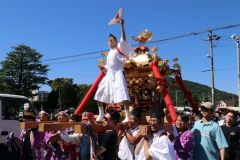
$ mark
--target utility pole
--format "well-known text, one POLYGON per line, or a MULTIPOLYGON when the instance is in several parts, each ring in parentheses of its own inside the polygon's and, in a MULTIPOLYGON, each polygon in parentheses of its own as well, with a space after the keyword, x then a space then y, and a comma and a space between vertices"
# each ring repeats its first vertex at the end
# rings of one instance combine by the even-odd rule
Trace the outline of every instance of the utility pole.
POLYGON ((210 56, 211 70, 211 85, 212 85, 211 89, 212 97, 212 102, 214 106, 215 103, 215 95, 214 88, 215 90, 214 75, 214 68, 213 53, 213 46, 212 41, 213 39, 212 30, 210 30, 209 39, 208 39, 210 43, 210 53, 209 58, 210 56))
POLYGON ((213 52, 213 40, 220 41, 218 40, 222 37, 215 35, 212 34, 212 30, 209 30, 210 34, 209 35, 208 40, 210 44, 210 52, 209 56, 211 65, 211 97, 213 105, 215 104, 215 89, 214 74, 214 67, 213 52))
POLYGON ((238 67, 238 104, 240 108, 240 36, 235 34, 230 37, 237 42, 237 57, 238 63, 237 61, 238 67))

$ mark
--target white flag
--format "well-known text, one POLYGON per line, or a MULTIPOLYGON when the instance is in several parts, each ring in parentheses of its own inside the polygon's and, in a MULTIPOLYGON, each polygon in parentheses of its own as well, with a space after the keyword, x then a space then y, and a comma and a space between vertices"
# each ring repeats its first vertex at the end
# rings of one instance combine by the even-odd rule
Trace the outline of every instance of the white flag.
POLYGON ((116 16, 109 21, 108 25, 112 25, 117 23, 117 21, 118 23, 120 19, 121 21, 123 14, 123 8, 120 8, 116 16))

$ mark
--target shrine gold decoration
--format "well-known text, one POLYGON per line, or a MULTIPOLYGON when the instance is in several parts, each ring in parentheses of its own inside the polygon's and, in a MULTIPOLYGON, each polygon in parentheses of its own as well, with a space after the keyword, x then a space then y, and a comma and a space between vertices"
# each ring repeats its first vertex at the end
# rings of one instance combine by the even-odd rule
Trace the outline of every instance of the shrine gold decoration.
POLYGON ((151 32, 146 29, 144 31, 140 33, 137 37, 133 36, 132 35, 132 39, 141 43, 144 43, 150 40, 151 40, 151 39, 153 35, 151 32))

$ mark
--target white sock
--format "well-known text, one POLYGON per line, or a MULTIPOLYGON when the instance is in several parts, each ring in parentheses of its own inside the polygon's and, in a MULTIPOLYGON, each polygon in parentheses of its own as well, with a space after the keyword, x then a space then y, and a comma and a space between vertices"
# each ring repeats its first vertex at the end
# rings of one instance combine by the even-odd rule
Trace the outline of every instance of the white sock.
POLYGON ((95 120, 98 121, 102 121, 104 118, 104 111, 103 107, 99 107, 99 115, 97 119, 95 120))
POLYGON ((130 117, 129 110, 125 110, 125 117, 123 121, 121 122, 128 122, 129 120, 129 115, 130 117))
POLYGON ((125 110, 125 116, 128 117, 129 117, 129 113, 130 115, 129 110, 125 110))
POLYGON ((102 115, 100 116, 104 115, 104 111, 103 107, 99 107, 99 115, 102 115))

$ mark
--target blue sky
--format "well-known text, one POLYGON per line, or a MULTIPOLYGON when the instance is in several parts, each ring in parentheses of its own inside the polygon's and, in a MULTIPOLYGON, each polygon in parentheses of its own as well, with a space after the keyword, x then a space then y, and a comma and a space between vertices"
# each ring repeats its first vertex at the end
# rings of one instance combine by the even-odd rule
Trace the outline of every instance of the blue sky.
MULTIPOLYGON (((109 26, 107 24, 109 20, 113 17, 119 8, 124 7, 125 28, 129 40, 130 36, 137 35, 137 34, 145 29, 152 31, 154 35, 152 39, 153 41, 190 33, 195 32, 203 31, 208 29, 236 24, 240 24, 239 0, 151 0, 114 0, 43 0, 39 1, 29 0, 0 0, 0 61, 4 60, 7 52, 11 51, 11 47, 23 43, 35 49, 44 55, 43 60, 91 52, 108 49, 106 40, 109 32, 119 36, 120 32, 119 25, 109 26)), ((211 86, 211 81, 210 72, 200 72, 210 68, 210 60, 205 56, 209 53, 208 33, 200 35, 148 45, 152 48, 154 44, 159 50, 158 54, 162 59, 169 58, 179 57, 182 70, 183 79, 189 80, 211 86)), ((213 33, 222 37, 214 49, 215 77, 215 85, 218 89, 234 93, 237 93, 237 62, 236 43, 231 40, 230 36, 235 33, 240 35, 240 27, 230 29, 217 31, 213 33)), ((59 77, 73 78, 75 83, 85 83, 89 84, 93 82, 99 72, 97 65, 100 57, 100 53, 87 56, 78 57, 56 61, 42 61, 49 66, 50 70, 48 76, 50 80, 59 77)), ((49 90, 49 87, 43 85, 42 90, 49 90)), ((131 40, 131 44, 137 44, 131 40)))

